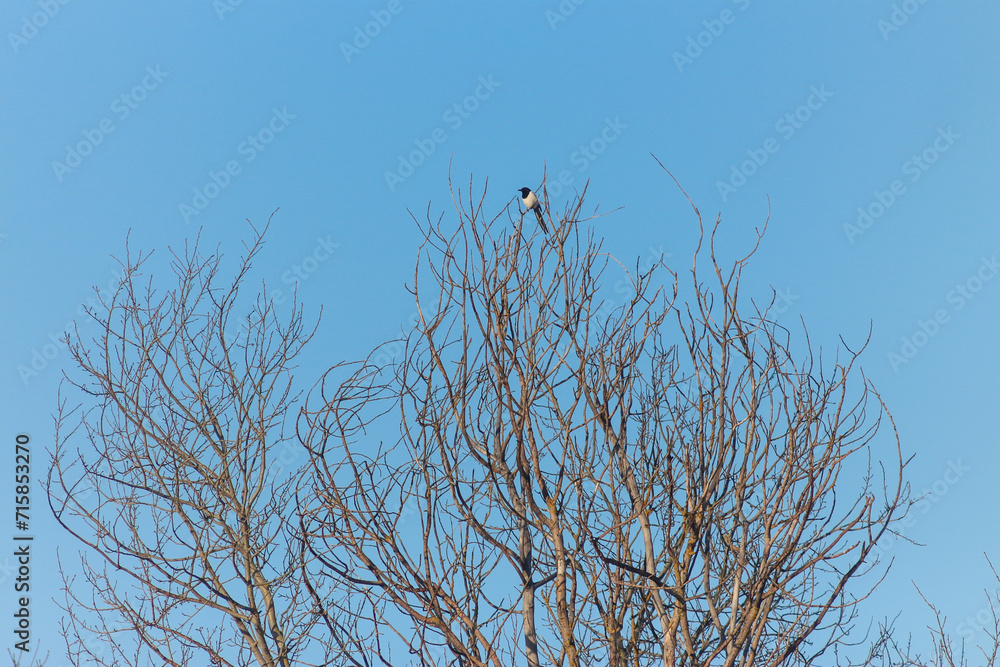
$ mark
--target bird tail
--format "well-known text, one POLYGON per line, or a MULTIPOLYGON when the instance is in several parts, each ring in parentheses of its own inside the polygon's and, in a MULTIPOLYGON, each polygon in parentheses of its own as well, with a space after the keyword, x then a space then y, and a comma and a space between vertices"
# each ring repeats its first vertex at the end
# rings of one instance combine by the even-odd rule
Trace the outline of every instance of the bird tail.
POLYGON ((541 209, 541 205, 536 205, 533 209, 535 213, 538 222, 544 233, 548 235, 548 232, 541 209))

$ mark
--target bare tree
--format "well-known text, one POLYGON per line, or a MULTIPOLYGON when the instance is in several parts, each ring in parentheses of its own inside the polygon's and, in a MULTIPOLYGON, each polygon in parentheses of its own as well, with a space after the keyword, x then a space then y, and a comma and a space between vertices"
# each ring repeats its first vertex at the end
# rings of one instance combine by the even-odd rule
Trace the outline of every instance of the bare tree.
MULTIPOLYGON (((197 242, 172 258, 177 287, 159 296, 143 255, 121 261, 124 278, 114 295, 89 311, 100 332, 90 344, 77 333, 68 340, 77 370, 69 387, 84 397, 76 408, 61 400, 47 492, 54 516, 84 548, 80 563, 65 570, 64 632, 71 661, 111 665, 395 665, 743 666, 831 664, 954 667, 969 664, 966 646, 946 631, 946 619, 935 606, 929 658, 883 625, 860 662, 841 658, 852 642, 857 606, 885 568, 873 548, 912 503, 902 477, 905 464, 891 419, 849 350, 825 365, 805 334, 795 338, 739 293, 742 271, 757 249, 725 266, 716 256, 719 220, 702 232, 688 281, 681 282, 663 261, 623 272, 632 290, 617 304, 603 288, 617 263, 585 229, 582 194, 553 220, 548 238, 505 210, 488 220, 471 183, 466 197, 456 191, 457 227, 427 218, 413 286, 419 324, 360 363, 339 365, 325 375, 299 417, 297 438, 285 432, 297 402, 292 376, 296 357, 313 335, 296 302, 284 317, 265 291, 250 299, 239 296, 268 227, 256 231, 231 280, 220 283, 221 255, 202 255, 197 242), (288 466, 298 449, 303 443, 310 460, 298 468, 288 466), (378 428, 400 428, 385 445, 378 428)), ((1000 644, 997 597, 988 593, 992 619, 975 654, 994 666, 1000 644)))
POLYGON ((312 490, 300 499, 308 547, 323 575, 302 571, 309 582, 337 581, 337 596, 315 592, 314 600, 344 665, 665 665, 808 665, 847 642, 857 603, 879 579, 876 545, 909 506, 898 439, 877 392, 858 369, 858 350, 826 360, 812 349, 807 336, 794 337, 739 294, 741 274, 754 251, 728 265, 716 257, 719 219, 706 230, 692 204, 702 235, 685 288, 663 262, 625 273, 631 296, 616 304, 602 288, 615 261, 585 228, 582 194, 555 219, 543 188, 551 235, 546 238, 508 209, 487 217, 484 196, 470 183, 467 193, 453 190, 459 221, 450 226, 428 214, 412 288, 419 324, 392 345, 400 350, 392 364, 369 362, 333 369, 310 398, 298 432, 312 460, 312 490), (381 414, 399 427, 399 436, 384 443, 374 436, 381 414))
MULTIPOLYGON (((985 591, 986 605, 976 616, 972 625, 967 622, 959 624, 957 628, 960 639, 955 637, 947 627, 947 616, 917 588, 918 593, 933 615, 934 621, 927 628, 930 645, 926 652, 922 652, 914 645, 911 633, 905 642, 897 639, 892 624, 883 624, 866 660, 858 665, 885 667, 967 667, 974 665, 981 667, 994 667, 1000 664, 1000 588, 985 591)), ((1000 586, 1000 576, 987 557, 995 582, 1000 586)))
POLYGON ((203 255, 197 242, 171 257, 177 286, 160 295, 144 272, 149 256, 127 254, 121 264, 123 279, 113 295, 88 311, 99 330, 93 341, 82 340, 78 330, 67 342, 77 369, 69 386, 82 394, 83 405, 71 408, 61 399, 56 422, 56 442, 47 488, 50 505, 59 523, 80 541, 82 560, 65 579, 64 631, 71 660, 106 665, 191 664, 286 666, 305 656, 314 622, 310 600, 297 573, 304 564, 293 498, 298 471, 282 464, 279 456, 288 445, 284 425, 296 402, 291 375, 296 357, 315 331, 304 324, 301 308, 294 302, 286 316, 265 291, 248 300, 239 293, 263 241, 265 228, 257 230, 231 281, 220 279, 221 254, 203 255))

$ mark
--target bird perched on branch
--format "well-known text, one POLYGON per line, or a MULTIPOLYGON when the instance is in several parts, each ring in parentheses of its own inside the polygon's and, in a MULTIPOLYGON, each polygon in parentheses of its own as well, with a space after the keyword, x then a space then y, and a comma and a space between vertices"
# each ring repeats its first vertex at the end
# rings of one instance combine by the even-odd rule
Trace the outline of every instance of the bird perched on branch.
POLYGON ((527 187, 523 187, 519 189, 521 195, 523 204, 527 210, 533 210, 540 226, 545 234, 548 234, 547 228, 544 221, 541 205, 536 195, 527 187))

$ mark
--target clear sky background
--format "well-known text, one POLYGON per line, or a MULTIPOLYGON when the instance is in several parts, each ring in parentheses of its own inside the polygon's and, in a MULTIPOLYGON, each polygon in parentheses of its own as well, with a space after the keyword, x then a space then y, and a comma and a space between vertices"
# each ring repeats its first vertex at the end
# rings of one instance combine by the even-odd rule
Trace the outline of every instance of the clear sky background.
MULTIPOLYGON (((533 3, 357 2, 238 3, 234 0, 158 3, 7 0, 0 5, 0 322, 0 412, 4 507, 10 508, 14 434, 31 434, 34 478, 44 474, 65 350, 52 344, 96 287, 108 287, 130 231, 132 248, 162 253, 196 236, 236 258, 249 234, 245 218, 261 224, 280 206, 256 274, 271 288, 297 288, 309 314, 324 314, 302 381, 397 334, 414 309, 403 283, 411 280, 419 234, 407 211, 453 214, 447 172, 460 184, 489 182, 486 211, 502 210, 522 185, 536 186, 547 164, 550 184, 562 173, 568 188, 549 190, 556 210, 589 179, 589 200, 615 212, 592 223, 610 251, 626 262, 666 252, 674 269, 688 269, 697 223, 681 193, 653 161, 652 152, 675 174, 707 219, 722 215, 724 253, 742 251, 770 212, 770 230, 747 276, 747 292, 762 298, 775 287, 788 324, 804 319, 815 344, 832 353, 842 335, 853 347, 872 333, 863 368, 893 412, 905 450, 915 456, 908 475, 916 493, 930 493, 905 533, 926 546, 892 545, 895 568, 863 612, 876 617, 903 611, 898 626, 918 632, 931 620, 912 583, 946 612, 954 628, 984 608, 983 587, 994 587, 983 552, 1000 555, 996 524, 1000 459, 1000 263, 1000 167, 1000 3, 967 1, 773 2, 732 0, 692 3, 542 1, 533 3)), ((32 495, 34 636, 57 655, 55 549, 73 544, 54 527, 38 485, 32 495)), ((5 602, 12 588, 13 511, 3 511, 0 578, 5 602)), ((0 625, 4 653, 12 641, 6 601, 0 625)))

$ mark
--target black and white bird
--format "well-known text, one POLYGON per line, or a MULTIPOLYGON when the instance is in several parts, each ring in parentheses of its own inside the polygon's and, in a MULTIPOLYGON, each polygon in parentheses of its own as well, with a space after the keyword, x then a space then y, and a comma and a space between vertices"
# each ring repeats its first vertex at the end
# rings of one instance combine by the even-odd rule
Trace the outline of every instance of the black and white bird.
POLYGON ((547 228, 544 221, 541 205, 536 196, 529 187, 523 187, 519 189, 521 195, 523 204, 527 210, 533 210, 540 226, 544 233, 548 234, 547 228))

